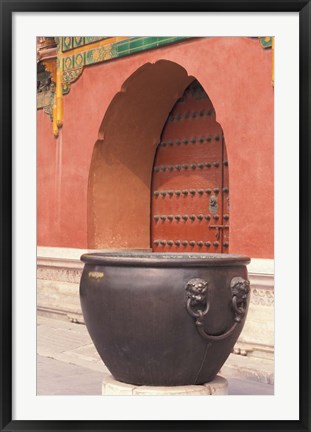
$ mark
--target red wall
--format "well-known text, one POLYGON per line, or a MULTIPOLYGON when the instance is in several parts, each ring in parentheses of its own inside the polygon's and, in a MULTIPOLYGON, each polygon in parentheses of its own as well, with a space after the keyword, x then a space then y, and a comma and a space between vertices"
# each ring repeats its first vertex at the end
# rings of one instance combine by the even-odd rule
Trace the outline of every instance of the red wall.
POLYGON ((273 166, 273 124, 272 52, 261 47, 258 39, 244 38, 207 38, 188 41, 85 68, 81 77, 72 86, 69 95, 64 97, 64 123, 58 139, 53 138, 51 121, 41 109, 38 114, 38 246, 50 246, 87 248, 87 197, 88 177, 93 149, 103 117, 112 99, 127 78, 145 63, 165 59, 178 63, 200 82, 209 96, 216 110, 217 120, 223 128, 229 161, 230 209, 230 252, 247 254, 252 257, 273 258, 273 166))

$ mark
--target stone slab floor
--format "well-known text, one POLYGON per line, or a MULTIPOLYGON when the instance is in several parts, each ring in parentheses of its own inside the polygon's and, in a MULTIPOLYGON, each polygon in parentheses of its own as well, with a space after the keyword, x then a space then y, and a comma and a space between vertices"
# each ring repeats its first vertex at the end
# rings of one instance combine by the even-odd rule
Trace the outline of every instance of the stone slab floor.
MULTIPOLYGON (((84 325, 72 323, 68 321, 50 318, 43 316, 38 316, 37 323, 37 395, 101 395, 101 385, 104 375, 109 373, 96 351, 84 325)), ((273 380, 273 371, 270 363, 260 359, 253 359, 232 354, 220 372, 229 382, 229 395, 273 395, 274 391, 273 380)))

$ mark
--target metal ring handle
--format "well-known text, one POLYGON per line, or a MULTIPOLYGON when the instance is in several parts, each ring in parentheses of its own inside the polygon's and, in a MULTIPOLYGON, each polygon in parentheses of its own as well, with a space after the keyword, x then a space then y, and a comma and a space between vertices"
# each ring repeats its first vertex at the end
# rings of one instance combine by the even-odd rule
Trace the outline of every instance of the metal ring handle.
POLYGON ((222 340, 228 337, 233 333, 237 326, 242 320, 246 312, 248 296, 250 289, 250 285, 249 281, 244 279, 241 277, 234 277, 231 281, 230 285, 232 296, 232 308, 234 312, 234 323, 229 330, 219 335, 211 335, 206 332, 204 328, 204 317, 208 312, 210 305, 207 294, 208 294, 208 282, 199 278, 191 279, 186 285, 186 296, 187 294, 186 308, 189 314, 196 319, 195 324, 200 335, 205 339, 209 341, 217 341, 222 340))

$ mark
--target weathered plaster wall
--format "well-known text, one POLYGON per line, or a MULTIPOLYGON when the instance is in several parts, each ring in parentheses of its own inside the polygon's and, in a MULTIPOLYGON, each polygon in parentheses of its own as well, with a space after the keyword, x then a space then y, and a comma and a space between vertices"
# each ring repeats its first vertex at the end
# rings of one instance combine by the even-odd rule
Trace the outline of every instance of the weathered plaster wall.
MULTIPOLYGON (((154 63, 159 60, 169 60, 183 67, 189 75, 199 80, 213 103, 218 121, 222 127, 225 135, 229 164, 230 194, 230 252, 247 254, 253 257, 273 258, 273 88, 271 84, 272 58, 271 50, 263 50, 257 39, 243 38, 212 38, 188 41, 86 68, 77 82, 73 84, 69 95, 64 97, 64 124, 58 139, 53 138, 50 120, 42 111, 38 111, 38 244, 42 246, 76 247, 87 248, 87 202, 88 178, 94 145, 99 138, 98 134, 105 114, 113 98, 121 89, 124 82, 140 67, 149 62, 154 63)), ((128 247, 148 247, 144 240, 136 237, 136 244, 128 247)))

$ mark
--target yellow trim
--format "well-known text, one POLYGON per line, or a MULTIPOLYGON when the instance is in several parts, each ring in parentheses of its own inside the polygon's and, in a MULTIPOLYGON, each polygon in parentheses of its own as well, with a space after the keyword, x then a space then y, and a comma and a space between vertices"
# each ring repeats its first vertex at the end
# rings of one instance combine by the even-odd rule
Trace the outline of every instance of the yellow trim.
POLYGON ((61 128, 63 124, 63 105, 62 82, 62 76, 63 72, 62 67, 62 61, 60 60, 61 52, 62 38, 59 38, 59 42, 58 46, 56 64, 56 75, 55 80, 56 86, 54 103, 53 108, 53 132, 55 137, 58 137, 59 133, 59 128, 61 128))
POLYGON ((62 89, 63 67, 63 58, 80 53, 86 51, 97 48, 117 42, 128 39, 130 37, 111 37, 113 38, 106 39, 85 45, 72 49, 62 52, 62 38, 60 38, 59 46, 57 54, 57 59, 58 65, 55 70, 51 70, 52 68, 50 64, 48 69, 52 72, 54 80, 56 83, 56 90, 55 101, 53 107, 53 132, 55 137, 57 137, 59 133, 59 128, 63 127, 63 96, 62 89))
POLYGON ((59 129, 63 124, 63 105, 62 84, 62 71, 60 67, 57 71, 56 88, 56 123, 59 129))
POLYGON ((54 102, 53 107, 53 132, 55 137, 58 137, 59 132, 57 124, 56 113, 57 109, 56 102, 54 102))

